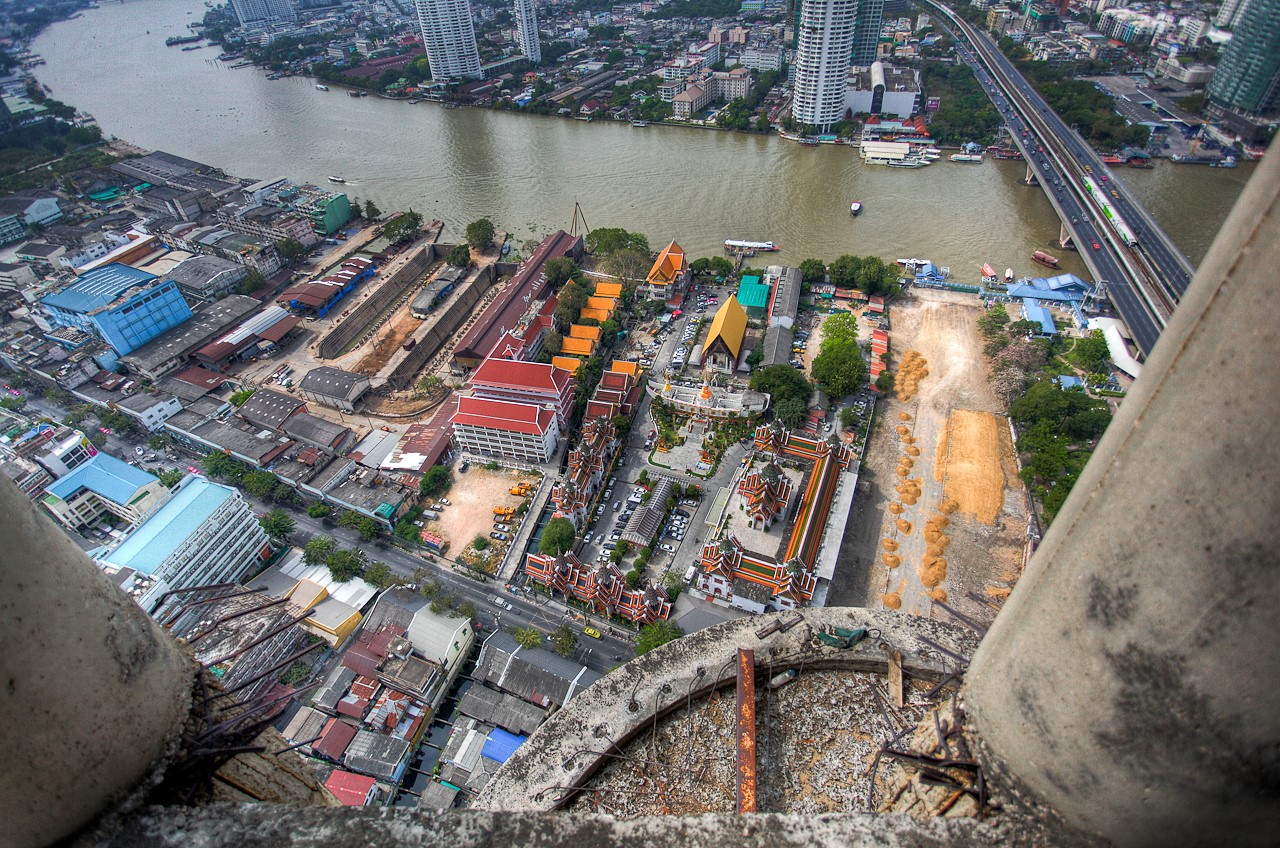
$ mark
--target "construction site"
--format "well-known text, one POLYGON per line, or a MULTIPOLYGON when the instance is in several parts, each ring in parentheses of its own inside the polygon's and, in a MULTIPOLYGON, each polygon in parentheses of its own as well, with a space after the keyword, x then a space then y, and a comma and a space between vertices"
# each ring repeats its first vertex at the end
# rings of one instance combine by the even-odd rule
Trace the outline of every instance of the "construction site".
POLYGON ((1018 473, 1010 427, 987 383, 987 368, 976 323, 983 310, 970 299, 948 292, 915 290, 894 304, 889 334, 895 354, 893 391, 881 400, 859 482, 859 489, 832 591, 832 603, 895 609, 921 616, 950 615, 934 609, 940 602, 974 619, 988 623, 1022 572, 1028 534, 1028 505, 1018 473))

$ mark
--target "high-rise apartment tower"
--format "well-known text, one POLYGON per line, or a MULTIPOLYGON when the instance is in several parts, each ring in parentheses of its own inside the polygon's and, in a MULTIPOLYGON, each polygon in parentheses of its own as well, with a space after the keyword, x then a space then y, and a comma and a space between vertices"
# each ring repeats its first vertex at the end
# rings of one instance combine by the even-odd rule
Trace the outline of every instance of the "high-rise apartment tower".
POLYGON ((1247 0, 1237 19, 1233 38, 1224 49, 1216 72, 1209 84, 1207 91, 1211 103, 1238 114, 1269 116, 1280 110, 1280 0, 1247 0))
POLYGON ((478 78, 482 77, 476 39, 468 0, 416 0, 416 7, 432 78, 437 81, 464 78, 478 78))
POLYGON ((798 122, 825 130, 842 118, 845 108, 845 87, 855 39, 858 0, 803 0, 796 58, 796 74, 791 116, 798 122))
POLYGON ((242 26, 254 22, 274 20, 297 20, 297 6, 295 0, 230 0, 238 21, 242 26))
POLYGON ((857 7, 854 41, 851 64, 866 67, 876 62, 879 39, 883 22, 884 0, 860 0, 857 7))
POLYGON ((514 15, 516 27, 516 38, 517 44, 523 55, 533 64, 541 64, 541 55, 536 6, 535 0, 515 0, 514 7, 514 15))

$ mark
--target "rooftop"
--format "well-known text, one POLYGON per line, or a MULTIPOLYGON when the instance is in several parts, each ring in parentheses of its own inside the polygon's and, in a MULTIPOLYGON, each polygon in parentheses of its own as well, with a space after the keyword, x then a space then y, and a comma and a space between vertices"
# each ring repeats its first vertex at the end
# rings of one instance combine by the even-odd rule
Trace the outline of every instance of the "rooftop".
POLYGON ((127 504, 140 488, 157 481, 156 477, 103 452, 98 453, 46 488, 47 492, 65 500, 81 489, 88 489, 106 499, 119 504, 127 504))
POLYGON ((485 385, 504 388, 512 388, 559 393, 571 379, 569 373, 552 365, 530 362, 488 358, 477 367, 470 381, 474 385, 485 385))
POLYGON ((132 568, 140 573, 149 575, 183 544, 227 500, 237 495, 234 489, 210 481, 202 477, 193 476, 188 478, 177 492, 155 512, 136 527, 104 560, 113 565, 132 568))
POLYGON ((321 366, 310 370, 299 383, 299 387, 302 391, 337 398, 350 399, 355 391, 363 384, 368 385, 369 377, 330 366, 321 366))
POLYGON ((159 278, 153 275, 119 263, 111 263, 85 273, 67 288, 41 299, 44 304, 71 312, 86 313, 106 307, 131 288, 144 285, 159 278))
POLYGON ((467 396, 459 398, 458 412, 453 415, 451 423, 536 435, 545 434, 556 416, 553 410, 530 404, 505 402, 467 396))
POLYGON ((253 425, 278 430, 287 419, 305 406, 305 401, 286 394, 268 389, 257 389, 238 410, 238 415, 253 425))

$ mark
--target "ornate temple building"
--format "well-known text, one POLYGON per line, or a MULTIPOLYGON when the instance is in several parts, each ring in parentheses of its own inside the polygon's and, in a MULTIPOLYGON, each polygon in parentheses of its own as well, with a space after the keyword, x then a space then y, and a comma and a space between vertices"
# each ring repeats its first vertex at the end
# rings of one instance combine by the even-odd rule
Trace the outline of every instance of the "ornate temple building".
POLYGON ((526 557, 525 570, 530 578, 566 596, 571 596, 590 604, 596 613, 603 616, 619 616, 638 624, 647 624, 668 619, 673 605, 664 588, 650 580, 635 588, 629 586, 620 568, 611 562, 600 565, 584 564, 570 552, 556 558, 548 554, 531 554, 526 557))

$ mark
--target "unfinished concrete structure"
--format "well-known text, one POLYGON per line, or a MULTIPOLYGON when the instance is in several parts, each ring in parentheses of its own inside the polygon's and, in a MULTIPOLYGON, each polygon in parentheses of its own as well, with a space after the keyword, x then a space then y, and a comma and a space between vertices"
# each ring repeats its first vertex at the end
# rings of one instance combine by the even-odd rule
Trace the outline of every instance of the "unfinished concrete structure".
MULTIPOLYGON (((1273 270, 1280 262, 1280 162, 1272 156, 1260 166, 1139 379, 1004 610, 969 664, 961 693, 977 758, 1006 807, 989 822, 848 813, 819 817, 775 814, 618 818, 547 813, 576 792, 609 754, 626 724, 639 724, 683 698, 678 684, 713 678, 759 635, 734 622, 693 635, 636 660, 590 689, 539 730, 486 789, 483 812, 458 812, 423 822, 407 811, 361 811, 231 805, 190 809, 155 807, 124 818, 85 839, 112 845, 535 845, 778 845, 1189 844, 1267 845, 1280 822, 1275 776, 1280 765, 1279 648, 1272 632, 1280 603, 1273 546, 1280 446, 1273 434, 1280 409, 1273 362, 1280 342, 1269 299, 1273 270), (620 696, 608 714, 586 712, 606 690, 620 696)), ((6 547, 3 555, 4 713, 3 738, 12 763, 0 780, 11 813, 4 837, 14 844, 44 843, 81 829, 163 769, 183 763, 169 744, 185 721, 194 671, 157 630, 95 574, 76 547, 58 536, 9 483, 0 481, 6 547)), ((877 612, 826 609, 797 612, 808 624, 874 622, 910 673, 935 673, 941 666, 922 636, 962 656, 976 635, 942 623, 877 612)), ((756 646, 757 663, 768 663, 768 648, 799 633, 799 625, 756 646)), ((848 655, 875 656, 866 642, 848 655)), ((873 660, 887 671, 892 655, 873 660)))

